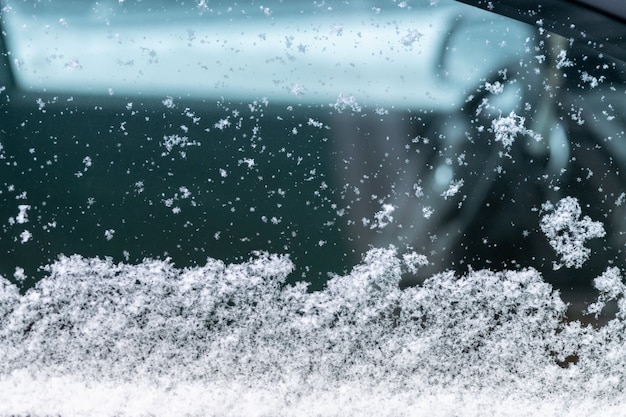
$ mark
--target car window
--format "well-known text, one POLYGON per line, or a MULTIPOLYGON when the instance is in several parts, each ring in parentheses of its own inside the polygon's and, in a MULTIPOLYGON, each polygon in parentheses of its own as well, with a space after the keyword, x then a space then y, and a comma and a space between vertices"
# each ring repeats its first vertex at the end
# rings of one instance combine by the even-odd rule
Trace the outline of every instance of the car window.
POLYGON ((615 413, 624 402, 621 370, 626 361, 623 343, 626 287, 622 279, 625 239, 624 63, 614 52, 616 39, 596 39, 581 28, 575 37, 556 35, 538 8, 524 13, 529 24, 454 1, 255 2, 165 1, 6 1, 2 1, 2 58, 0 86, 0 390, 9 394, 0 412, 9 415, 413 415, 482 415, 483 410, 538 415, 554 404, 565 415, 593 412, 615 413))
POLYGON ((322 286, 328 272, 346 273, 369 247, 394 245, 443 255, 442 244, 431 242, 462 196, 440 197, 448 187, 469 180, 463 167, 488 155, 467 153, 469 122, 459 109, 466 105, 468 113, 483 82, 500 83, 507 77, 517 83, 497 99, 505 116, 516 107, 520 83, 506 70, 527 43, 530 31, 519 23, 502 19, 483 24, 486 13, 463 6, 465 16, 459 16, 458 5, 423 6, 409 14, 404 7, 333 7, 303 3, 301 10, 247 7, 221 11, 173 3, 157 7, 116 3, 75 8, 72 3, 61 3, 68 9, 18 4, 5 14, 15 84, 20 90, 7 131, 25 140, 4 144, 8 152, 29 156, 4 177, 17 194, 26 192, 27 199, 7 206, 7 217, 16 217, 21 205, 30 222, 14 229, 5 247, 17 260, 4 271, 10 275, 18 265, 35 278, 37 269, 64 253, 111 257, 117 261, 169 256, 179 266, 202 264, 209 255, 229 262, 247 258, 253 249, 289 254, 307 279, 322 286), (469 55, 461 53, 475 43, 489 44, 493 31, 503 32, 499 44, 469 55), (31 235, 34 217, 40 218, 44 232, 31 235), (24 174, 25 164, 42 175, 40 180, 24 174), (167 31, 151 21, 162 21, 172 29, 167 31), (385 217, 397 219, 388 228, 385 217), (32 185, 18 184, 20 177, 32 185))

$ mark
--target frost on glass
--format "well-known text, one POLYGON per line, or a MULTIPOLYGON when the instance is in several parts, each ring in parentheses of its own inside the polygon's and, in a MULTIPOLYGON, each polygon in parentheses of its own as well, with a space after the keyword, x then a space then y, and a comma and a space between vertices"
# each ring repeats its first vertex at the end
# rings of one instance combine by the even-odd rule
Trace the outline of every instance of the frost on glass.
POLYGON ((367 3, 277 2, 226 5, 212 2, 118 2, 79 4, 44 2, 30 4, 6 0, 2 16, 16 85, 0 86, 3 122, 0 140, 0 248, 5 255, 0 262, 0 415, 207 415, 211 416, 424 415, 621 415, 624 405, 626 286, 622 267, 626 235, 623 65, 586 44, 549 33, 540 19, 531 27, 448 1, 367 3))

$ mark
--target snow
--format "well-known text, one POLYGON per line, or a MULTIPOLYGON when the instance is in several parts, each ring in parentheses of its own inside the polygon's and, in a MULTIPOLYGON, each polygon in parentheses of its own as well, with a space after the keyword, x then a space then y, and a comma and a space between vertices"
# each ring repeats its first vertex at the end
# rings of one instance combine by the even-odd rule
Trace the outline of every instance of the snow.
MULTIPOLYGON (((616 267, 609 267, 602 275, 594 279, 594 287, 601 293, 597 301, 588 307, 588 313, 598 316, 608 301, 623 297, 626 292, 626 285, 624 285, 620 270, 616 267)), ((623 311, 623 306, 619 309, 623 311)))
POLYGON ((575 64, 568 58, 567 57, 567 53, 565 50, 561 50, 558 55, 557 57, 558 61, 556 64, 556 68, 559 69, 569 67, 571 67, 575 64))
POLYGON ((485 85, 485 89, 489 92, 494 95, 501 94, 504 90, 504 85, 499 81, 495 81, 494 83, 486 82, 485 85))
POLYGON ((604 76, 597 77, 590 75, 587 71, 583 71, 581 74, 581 81, 589 83, 590 88, 594 88, 596 87, 605 80, 604 76))
MULTIPOLYGON (((78 256, 62 257, 46 268, 48 276, 22 296, 10 282, 0 278, 0 415, 85 415, 312 416, 325 415, 386 416, 467 416, 620 415, 626 402, 620 375, 626 365, 623 313, 610 322, 611 332, 562 321, 567 305, 535 269, 496 272, 483 269, 460 276, 451 271, 434 275, 418 286, 400 290, 398 283, 404 273, 414 273, 429 262, 419 253, 400 254, 394 247, 370 250, 349 274, 333 277, 322 291, 308 292, 304 283, 285 284, 294 266, 288 257, 261 253, 241 264, 227 264, 210 258, 204 266, 178 269, 168 260, 150 260, 134 265, 78 256), (562 361, 575 354, 579 361, 561 367, 562 361)), ((617 270, 612 268, 596 280, 601 303, 614 298, 624 299, 625 287, 617 270)))
POLYGON ((569 268, 581 268, 584 262, 589 259, 591 250, 584 246, 587 240, 605 236, 606 232, 601 222, 593 221, 586 215, 581 219, 582 210, 576 198, 572 197, 565 197, 558 202, 556 208, 549 201, 542 206, 545 213, 541 219, 541 229, 548 239, 551 246, 561 258, 561 262, 553 264, 555 270, 564 265, 569 268))
POLYGON ((29 205, 18 205, 18 210, 19 210, 18 214, 15 219, 15 222, 19 224, 23 224, 28 222, 28 215, 27 211, 32 207, 29 205))
POLYGON ((374 215, 374 220, 369 228, 373 229, 377 228, 382 229, 386 227, 391 223, 392 223, 394 219, 393 214, 396 208, 393 204, 383 204, 380 211, 376 212, 374 215))
POLYGON ((540 135, 525 127, 525 118, 517 115, 515 112, 511 112, 508 116, 504 117, 500 116, 492 121, 491 129, 494 133, 496 142, 500 142, 507 151, 510 149, 518 135, 529 135, 537 141, 542 139, 540 135))
POLYGON ((173 98, 170 96, 169 96, 162 100, 162 104, 167 108, 170 109, 175 108, 175 104, 173 98))
POLYGON ((404 35, 402 37, 400 41, 403 46, 407 47, 411 47, 417 41, 424 36, 422 35, 424 34, 420 33, 417 29, 408 29, 404 35))
MULTIPOLYGON (((162 156, 168 155, 177 147, 181 149, 191 146, 200 146, 200 143, 194 140, 189 139, 187 136, 180 136, 176 134, 172 134, 163 137, 163 139, 161 143, 165 150, 162 154, 162 156)), ((183 155, 183 151, 179 151, 180 154, 183 155)))
POLYGON ((24 244, 32 239, 32 234, 30 231, 26 230, 25 230, 21 232, 19 236, 20 236, 20 243, 24 244))
POLYGON ((341 113, 347 110, 349 110, 355 113, 360 113, 362 110, 362 106, 358 104, 358 103, 355 97, 351 95, 347 95, 343 93, 340 93, 335 103, 331 104, 331 105, 337 112, 341 113))
POLYGON ((460 180, 455 180, 451 181, 448 187, 441 195, 444 199, 448 200, 447 199, 454 196, 459 192, 462 187, 464 183, 464 179, 458 179, 460 180))

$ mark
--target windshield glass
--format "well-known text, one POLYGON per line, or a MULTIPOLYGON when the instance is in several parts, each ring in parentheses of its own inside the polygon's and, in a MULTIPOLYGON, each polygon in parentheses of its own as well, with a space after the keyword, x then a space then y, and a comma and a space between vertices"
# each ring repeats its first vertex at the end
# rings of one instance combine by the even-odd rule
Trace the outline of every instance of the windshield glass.
POLYGON ((254 2, 6 0, 2 2, 3 56, 0 78, 0 276, 0 392, 12 393, 0 413, 42 415, 97 412, 101 415, 142 415, 166 412, 175 415, 364 415, 404 415, 417 406, 426 415, 479 414, 483 403, 496 413, 513 397, 527 416, 542 411, 532 405, 542 398, 569 413, 597 410, 596 398, 615 398, 602 404, 607 413, 624 404, 621 367, 626 366, 623 269, 626 222, 624 122, 624 63, 606 54, 601 43, 564 38, 547 30, 539 17, 533 26, 453 1, 254 2), (115 399, 81 403, 69 391, 115 399), (433 404, 459 395, 463 400, 435 412, 433 404), (19 399, 45 388, 31 405, 19 399), (188 405, 191 391, 198 404, 188 405))

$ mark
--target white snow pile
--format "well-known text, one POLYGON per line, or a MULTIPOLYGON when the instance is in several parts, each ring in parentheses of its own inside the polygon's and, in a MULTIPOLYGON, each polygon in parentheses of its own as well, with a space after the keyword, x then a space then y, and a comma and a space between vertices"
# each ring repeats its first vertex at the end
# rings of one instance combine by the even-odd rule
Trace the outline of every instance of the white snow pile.
POLYGON ((285 280, 294 266, 287 257, 260 253, 245 263, 228 265, 212 259, 203 267, 178 269, 168 261, 146 260, 139 265, 115 264, 109 259, 87 259, 79 256, 63 257, 48 267, 48 276, 22 296, 10 282, 0 278, 0 415, 43 416, 369 416, 538 416, 621 415, 626 405, 626 301, 626 289, 619 270, 613 267, 595 281, 601 296, 589 313, 598 313, 610 299, 618 299, 619 313, 607 326, 597 329, 563 321, 566 305, 534 269, 497 272, 482 270, 459 276, 447 271, 427 279, 422 285, 401 290, 398 284, 402 275, 416 270, 423 261, 419 254, 399 254, 394 248, 371 250, 349 275, 332 277, 323 291, 308 292, 305 284, 287 284, 285 280))

